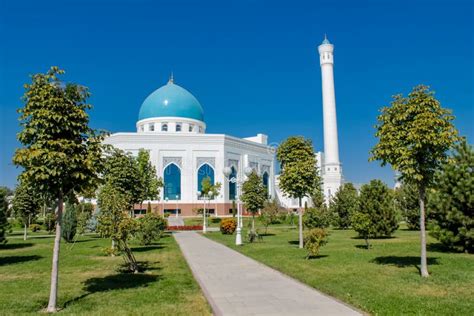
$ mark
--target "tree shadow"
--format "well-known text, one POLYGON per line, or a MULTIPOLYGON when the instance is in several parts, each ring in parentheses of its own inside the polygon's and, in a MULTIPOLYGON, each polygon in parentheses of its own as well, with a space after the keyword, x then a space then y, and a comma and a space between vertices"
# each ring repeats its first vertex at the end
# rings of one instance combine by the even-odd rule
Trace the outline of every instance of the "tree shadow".
POLYGON ((271 236, 275 236, 275 234, 273 233, 260 233, 259 235, 263 237, 271 236))
POLYGON ((132 251, 135 252, 143 252, 155 250, 160 249, 162 249, 166 247, 161 244, 158 244, 154 245, 142 246, 136 247, 132 247, 132 251))
POLYGON ((435 252, 450 253, 463 253, 463 252, 449 247, 444 245, 441 243, 432 243, 427 245, 427 251, 435 252))
MULTIPOLYGON (((398 237, 394 236, 381 236, 379 237, 371 237, 370 240, 377 240, 394 239, 398 237)), ((365 238, 358 236, 353 236, 355 237, 351 237, 351 239, 360 240, 365 238)))
POLYGON ((369 248, 367 248, 367 245, 355 245, 356 248, 361 249, 367 250, 371 248, 372 248, 370 244, 369 248))
POLYGON ((318 255, 314 256, 310 255, 312 256, 307 256, 306 259, 309 260, 315 260, 325 258, 329 256, 327 255, 318 255))
POLYGON ((0 257, 0 266, 8 265, 13 264, 26 262, 31 261, 35 261, 40 259, 44 257, 36 255, 31 255, 29 256, 14 256, 0 257))
MULTIPOLYGON (((370 261, 373 263, 384 265, 392 265, 401 268, 409 267, 411 266, 416 268, 420 270, 419 266, 420 264, 420 257, 416 256, 380 256, 382 257, 377 257, 370 261)), ((427 259, 427 265, 438 265, 438 259, 432 257, 427 259)))
POLYGON ((64 303, 64 308, 68 307, 67 306, 79 301, 92 294, 99 292, 103 292, 117 290, 123 290, 143 287, 147 287, 151 283, 155 282, 162 278, 158 275, 122 273, 111 275, 105 277, 97 278, 92 278, 85 280, 83 290, 87 292, 64 303))
POLYGON ((1 245, 0 246, 0 250, 7 250, 18 249, 25 248, 33 246, 33 243, 9 243, 1 245))
POLYGON ((299 245, 299 241, 297 240, 292 240, 287 242, 290 244, 293 245, 299 245))

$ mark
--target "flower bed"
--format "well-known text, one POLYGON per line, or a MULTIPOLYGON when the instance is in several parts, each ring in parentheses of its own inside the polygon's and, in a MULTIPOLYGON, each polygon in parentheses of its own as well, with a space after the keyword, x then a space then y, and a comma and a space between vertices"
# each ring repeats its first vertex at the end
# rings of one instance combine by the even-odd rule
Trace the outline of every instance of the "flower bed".
POLYGON ((203 228, 203 226, 201 225, 187 225, 185 226, 169 226, 168 225, 167 230, 172 231, 187 231, 198 230, 202 230, 203 228))

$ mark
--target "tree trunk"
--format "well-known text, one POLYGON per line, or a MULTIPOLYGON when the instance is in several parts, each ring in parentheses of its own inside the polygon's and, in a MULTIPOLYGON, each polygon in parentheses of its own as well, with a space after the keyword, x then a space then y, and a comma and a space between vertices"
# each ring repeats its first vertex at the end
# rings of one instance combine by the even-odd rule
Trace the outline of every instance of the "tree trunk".
POLYGON ((47 308, 47 312, 57 312, 57 300, 58 282, 59 262, 59 258, 61 235, 61 230, 63 207, 63 196, 61 191, 58 200, 58 206, 56 224, 56 233, 54 243, 52 263, 51 282, 49 302, 47 308))
POLYGON ((369 241, 368 242, 368 237, 365 238, 366 248, 369 249, 370 248, 369 241))
POLYGON ((301 207, 302 205, 302 200, 300 196, 299 201, 299 248, 303 248, 304 247, 303 242, 303 228, 302 211, 301 207))
POLYGON ((255 215, 256 214, 252 213, 252 232, 255 233, 255 215))
POLYGON ((26 241, 27 239, 27 225, 25 221, 24 226, 24 233, 23 240, 26 241))
POLYGON ((423 184, 419 186, 419 194, 420 216, 420 222, 421 256, 421 265, 420 272, 422 277, 429 277, 428 269, 427 266, 426 243, 425 220, 425 193, 426 188, 423 184))

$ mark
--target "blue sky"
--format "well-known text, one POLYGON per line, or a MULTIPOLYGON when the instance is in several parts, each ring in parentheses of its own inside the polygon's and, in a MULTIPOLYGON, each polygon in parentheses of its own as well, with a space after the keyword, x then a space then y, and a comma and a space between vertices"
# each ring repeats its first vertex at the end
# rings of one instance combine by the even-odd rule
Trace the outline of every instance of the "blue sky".
POLYGON ((471 1, 223 1, 54 1, 0 1, 0 185, 14 186, 18 172, 11 162, 11 157, 18 144, 15 138, 19 129, 16 109, 22 105, 23 84, 29 80, 29 74, 46 71, 51 65, 57 65, 66 70, 65 80, 87 85, 93 94, 90 100, 94 107, 90 114, 93 127, 115 131, 134 131, 140 105, 149 93, 167 82, 170 71, 174 72, 175 82, 191 91, 203 105, 209 133, 224 133, 241 137, 264 133, 269 135, 270 142, 277 143, 291 135, 302 135, 313 140, 316 150, 322 150, 323 146, 320 72, 317 47, 326 33, 335 46, 335 73, 340 152, 346 180, 362 184, 376 177, 392 184, 393 174, 389 168, 381 168, 378 163, 368 161, 368 152, 375 142, 373 126, 380 106, 389 104, 392 94, 409 92, 414 85, 421 83, 431 85, 444 106, 453 109, 458 129, 472 143, 474 119, 473 5, 471 1))

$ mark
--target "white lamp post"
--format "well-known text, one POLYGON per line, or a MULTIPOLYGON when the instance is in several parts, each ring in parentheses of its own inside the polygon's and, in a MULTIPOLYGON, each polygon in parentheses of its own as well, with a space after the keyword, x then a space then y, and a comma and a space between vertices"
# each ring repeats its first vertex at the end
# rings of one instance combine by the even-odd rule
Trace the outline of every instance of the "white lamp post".
POLYGON ((178 217, 178 203, 179 195, 176 195, 176 217, 178 217))
MULTIPOLYGON (((204 194, 203 211, 203 233, 205 233, 207 232, 207 228, 206 213, 205 195, 204 194)), ((198 200, 202 195, 201 191, 199 191, 198 190, 197 195, 198 200)))
MULTIPOLYGON (((245 181, 244 177, 240 176, 239 172, 236 177, 229 178, 232 172, 231 168, 226 166, 223 170, 223 175, 224 173, 225 178, 229 183, 233 183, 237 185, 237 218, 236 241, 236 245, 242 245, 242 238, 241 234, 242 226, 242 214, 240 204, 240 188, 244 181, 245 181)), ((252 168, 248 167, 246 167, 244 171, 245 175, 248 176, 253 172, 252 168)))

